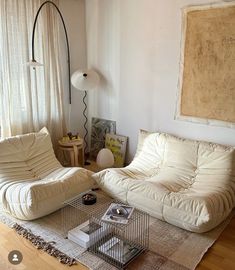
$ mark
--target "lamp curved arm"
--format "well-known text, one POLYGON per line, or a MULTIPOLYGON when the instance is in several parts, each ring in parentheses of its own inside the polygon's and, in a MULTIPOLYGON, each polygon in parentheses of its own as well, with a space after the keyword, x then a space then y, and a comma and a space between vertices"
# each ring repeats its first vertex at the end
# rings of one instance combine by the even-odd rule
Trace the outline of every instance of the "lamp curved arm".
POLYGON ((43 6, 47 4, 51 4, 55 7, 59 14, 62 22, 65 33, 67 48, 68 66, 69 85, 69 104, 71 104, 71 84, 70 79, 71 75, 70 66, 70 52, 69 47, 68 36, 64 20, 62 14, 59 9, 56 5, 56 4, 51 1, 47 1, 43 3, 42 3, 37 12, 34 20, 32 36, 32 62, 36 62, 35 57, 34 48, 35 30, 38 17, 41 10, 43 6))

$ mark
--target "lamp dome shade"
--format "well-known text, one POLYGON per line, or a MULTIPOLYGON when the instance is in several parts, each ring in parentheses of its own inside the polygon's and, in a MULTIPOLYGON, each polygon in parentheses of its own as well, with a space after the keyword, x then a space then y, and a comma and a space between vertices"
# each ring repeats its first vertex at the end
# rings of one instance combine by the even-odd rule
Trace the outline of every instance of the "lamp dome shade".
POLYGON ((78 70, 73 73, 71 78, 71 82, 74 87, 79 90, 84 91, 90 90, 94 88, 98 85, 99 81, 99 75, 93 70, 78 70))
POLYGON ((104 148, 100 150, 97 156, 96 162, 99 167, 104 168, 108 168, 113 166, 114 164, 114 157, 112 152, 108 148, 104 148))

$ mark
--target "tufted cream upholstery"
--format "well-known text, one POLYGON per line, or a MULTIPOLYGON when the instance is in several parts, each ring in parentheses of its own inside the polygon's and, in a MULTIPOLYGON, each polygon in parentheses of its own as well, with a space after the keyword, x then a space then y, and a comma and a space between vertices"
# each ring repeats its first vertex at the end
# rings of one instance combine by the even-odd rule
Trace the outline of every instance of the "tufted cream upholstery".
POLYGON ((204 232, 213 228, 223 221, 229 214, 235 205, 235 153, 234 148, 211 143, 184 139, 161 133, 148 133, 141 130, 136 156, 130 165, 124 168, 118 169, 107 169, 101 172, 94 174, 93 177, 98 183, 102 189, 119 199, 143 210, 160 219, 185 229, 196 232, 204 232))
POLYGON ((0 210, 5 211, 20 219, 29 220, 37 218, 48 214, 62 207, 62 202, 91 187, 94 182, 90 177, 91 172, 81 168, 66 168, 62 167, 55 157, 51 142, 50 135, 45 127, 39 132, 7 138, 0 141, 0 210))

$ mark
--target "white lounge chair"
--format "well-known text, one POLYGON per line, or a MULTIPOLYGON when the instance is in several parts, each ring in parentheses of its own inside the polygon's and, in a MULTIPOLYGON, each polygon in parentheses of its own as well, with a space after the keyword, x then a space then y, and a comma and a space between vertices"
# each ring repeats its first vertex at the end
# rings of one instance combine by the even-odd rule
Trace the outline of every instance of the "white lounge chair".
POLYGON ((6 138, 0 141, 0 210, 8 213, 19 219, 26 220, 32 220, 48 214, 62 207, 64 201, 92 187, 94 182, 91 178, 91 172, 82 168, 75 167, 71 168, 63 168, 56 158, 52 146, 50 135, 45 127, 40 132, 6 138))

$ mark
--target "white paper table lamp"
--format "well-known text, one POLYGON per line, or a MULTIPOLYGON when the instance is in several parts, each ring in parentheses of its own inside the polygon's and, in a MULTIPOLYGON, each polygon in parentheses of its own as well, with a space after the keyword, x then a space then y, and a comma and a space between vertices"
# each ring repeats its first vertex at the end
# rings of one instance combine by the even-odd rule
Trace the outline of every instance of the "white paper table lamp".
POLYGON ((97 156, 96 162, 99 167, 104 168, 109 168, 113 166, 114 164, 114 158, 113 154, 110 149, 106 148, 104 148, 100 150, 97 156))

